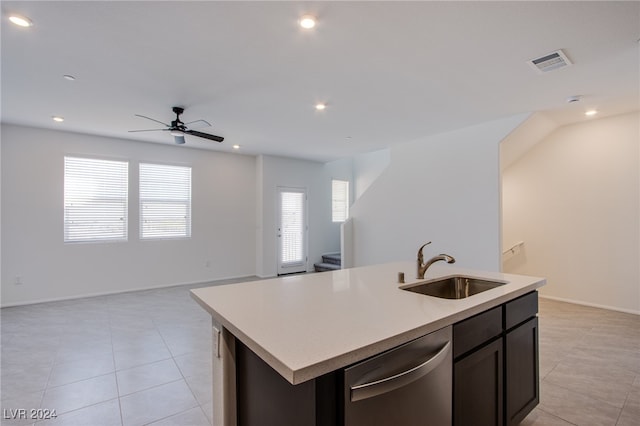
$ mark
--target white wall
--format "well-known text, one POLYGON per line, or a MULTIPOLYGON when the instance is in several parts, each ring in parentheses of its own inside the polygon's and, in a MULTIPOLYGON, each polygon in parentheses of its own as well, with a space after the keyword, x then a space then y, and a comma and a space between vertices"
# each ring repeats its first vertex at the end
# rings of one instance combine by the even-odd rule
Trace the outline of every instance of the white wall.
POLYGON ((512 257, 504 264, 505 271, 546 277, 548 284, 541 289, 541 295, 592 305, 640 313, 640 228, 640 176, 639 172, 640 114, 632 113, 562 127, 554 131, 503 173, 503 205, 504 243, 506 248, 519 241, 524 241, 524 247, 520 254, 512 257))
POLYGON ((2 247, 2 306, 7 305, 195 282, 202 282, 224 278, 253 275, 255 271, 256 176, 255 157, 191 149, 186 146, 163 145, 7 125, 2 125, 2 189, 1 193, 2 247), (122 243, 63 244, 63 159, 64 155, 79 155, 128 160, 130 164, 129 241, 122 243), (141 242, 138 237, 137 164, 142 160, 192 166, 192 239, 141 242), (16 276, 22 277, 23 285, 14 285, 16 276))
POLYGON ((418 247, 431 239, 432 245, 425 248, 425 258, 440 253, 447 253, 455 257, 459 266, 489 270, 500 270, 500 187, 499 142, 526 118, 524 114, 433 136, 391 147, 390 163, 374 183, 353 205, 352 214, 354 221, 355 261, 357 266, 399 260, 415 260, 418 247))
POLYGON ((319 262, 323 253, 340 251, 340 224, 331 222, 331 178, 351 180, 351 172, 350 159, 326 164, 317 162, 262 155, 258 157, 256 166, 257 174, 257 239, 258 244, 256 264, 257 275, 263 277, 275 276, 277 272, 277 187, 293 187, 306 188, 308 200, 308 255, 307 270, 312 271, 314 262, 319 262))
POLYGON ((353 160, 354 188, 355 200, 359 198, 375 181, 384 171, 390 162, 390 149, 384 149, 356 156, 355 156, 353 160))

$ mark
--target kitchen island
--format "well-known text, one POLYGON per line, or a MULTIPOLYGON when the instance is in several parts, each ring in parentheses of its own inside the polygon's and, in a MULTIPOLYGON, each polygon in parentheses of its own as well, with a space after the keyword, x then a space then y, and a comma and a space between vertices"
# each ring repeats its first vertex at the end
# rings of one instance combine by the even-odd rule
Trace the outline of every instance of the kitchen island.
MULTIPOLYGON (((292 276, 191 290, 192 296, 213 318, 214 425, 229 425, 249 423, 238 420, 238 370, 243 363, 237 363, 236 351, 253 356, 275 373, 300 401, 290 401, 298 406, 313 405, 317 415, 324 410, 317 400, 309 402, 305 392, 312 394, 324 386, 330 388, 341 379, 334 374, 346 367, 436 331, 489 311, 530 293, 546 283, 540 278, 463 269, 444 264, 435 264, 427 272, 424 281, 452 275, 461 275, 501 282, 505 284, 466 298, 454 300, 433 297, 401 290, 418 282, 415 278, 416 262, 397 262, 328 272, 292 276), (406 283, 397 283, 400 271, 407 277, 406 283)), ((342 408, 331 406, 325 410, 339 413, 342 408)), ((277 406, 277 396, 264 404, 277 406)), ((333 418, 325 424, 337 424, 333 418)))

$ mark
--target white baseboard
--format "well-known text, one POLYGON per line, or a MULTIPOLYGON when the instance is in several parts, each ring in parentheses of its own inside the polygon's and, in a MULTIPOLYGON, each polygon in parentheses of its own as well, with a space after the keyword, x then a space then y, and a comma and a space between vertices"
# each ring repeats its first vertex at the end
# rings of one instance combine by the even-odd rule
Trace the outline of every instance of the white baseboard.
POLYGON ((39 299, 19 302, 4 304, 0 304, 0 308, 4 308, 30 305, 44 303, 64 301, 88 298, 93 297, 104 296, 142 291, 150 290, 173 287, 190 286, 202 285, 207 283, 214 285, 218 282, 223 281, 254 277, 254 275, 245 275, 243 276, 234 276, 212 280, 178 283, 168 284, 131 289, 103 292, 89 293, 78 295, 54 298, 39 299))
POLYGON ((617 307, 613 306, 597 304, 572 299, 550 296, 539 294, 539 297, 542 298, 569 303, 597 308, 604 309, 631 314, 640 315, 640 310, 634 310, 617 307))
POLYGON ((265 275, 257 274, 256 276, 262 279, 266 279, 275 278, 278 276, 276 275, 265 275))

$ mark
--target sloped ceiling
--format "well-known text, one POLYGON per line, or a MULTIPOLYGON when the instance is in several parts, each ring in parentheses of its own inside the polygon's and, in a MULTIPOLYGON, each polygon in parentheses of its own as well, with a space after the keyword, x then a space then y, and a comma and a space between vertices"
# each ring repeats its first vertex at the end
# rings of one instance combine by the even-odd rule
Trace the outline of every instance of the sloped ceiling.
POLYGON ((185 106, 184 121, 205 119, 214 126, 198 130, 225 136, 223 144, 188 137, 186 146, 225 151, 239 143, 241 153, 278 155, 322 161, 373 151, 421 137, 525 112, 541 111, 558 125, 585 119, 584 110, 595 106, 602 117, 638 109, 640 14, 640 2, 483 2, 243 2, 90 1, 2 2, 2 122, 169 144, 174 140, 167 132, 131 133, 127 130, 157 127, 156 123, 133 116, 138 113, 167 123, 173 119, 172 105, 185 106), (536 73, 525 61, 562 48, 575 65, 545 74, 536 73), (35 25, 25 30, 5 21, 13 11, 30 17, 35 25), (298 27, 298 19, 307 12, 318 17, 318 26, 310 31, 298 27), (582 95, 582 102, 566 104, 567 96, 582 95), (327 102, 327 110, 320 112, 313 108, 317 102, 327 102), (53 114, 66 117, 62 124, 51 121, 53 114), (67 73, 77 77, 73 82, 61 78, 67 73))
POLYGON ((502 172, 526 154, 526 153, 558 127, 556 123, 544 114, 544 113, 540 112, 529 116, 526 121, 517 128, 504 139, 500 142, 500 163, 502 172))

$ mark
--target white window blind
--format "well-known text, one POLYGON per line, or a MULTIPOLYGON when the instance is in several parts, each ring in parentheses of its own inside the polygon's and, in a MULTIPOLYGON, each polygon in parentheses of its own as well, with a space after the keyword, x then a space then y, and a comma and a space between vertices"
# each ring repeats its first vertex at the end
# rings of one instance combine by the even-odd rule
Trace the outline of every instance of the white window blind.
POLYGON ((128 162, 72 157, 64 157, 64 242, 112 241, 127 240, 128 178, 128 162))
POLYGON ((191 167, 140 163, 139 167, 140 187, 140 239, 182 238, 191 236, 191 167))
POLYGON ((344 222, 348 218, 349 212, 349 182, 341 180, 332 180, 332 222, 344 222))
POLYGON ((304 200, 305 194, 302 192, 281 192, 281 217, 282 225, 281 235, 282 240, 281 249, 281 263, 300 262, 304 260, 303 240, 304 226, 304 200))

